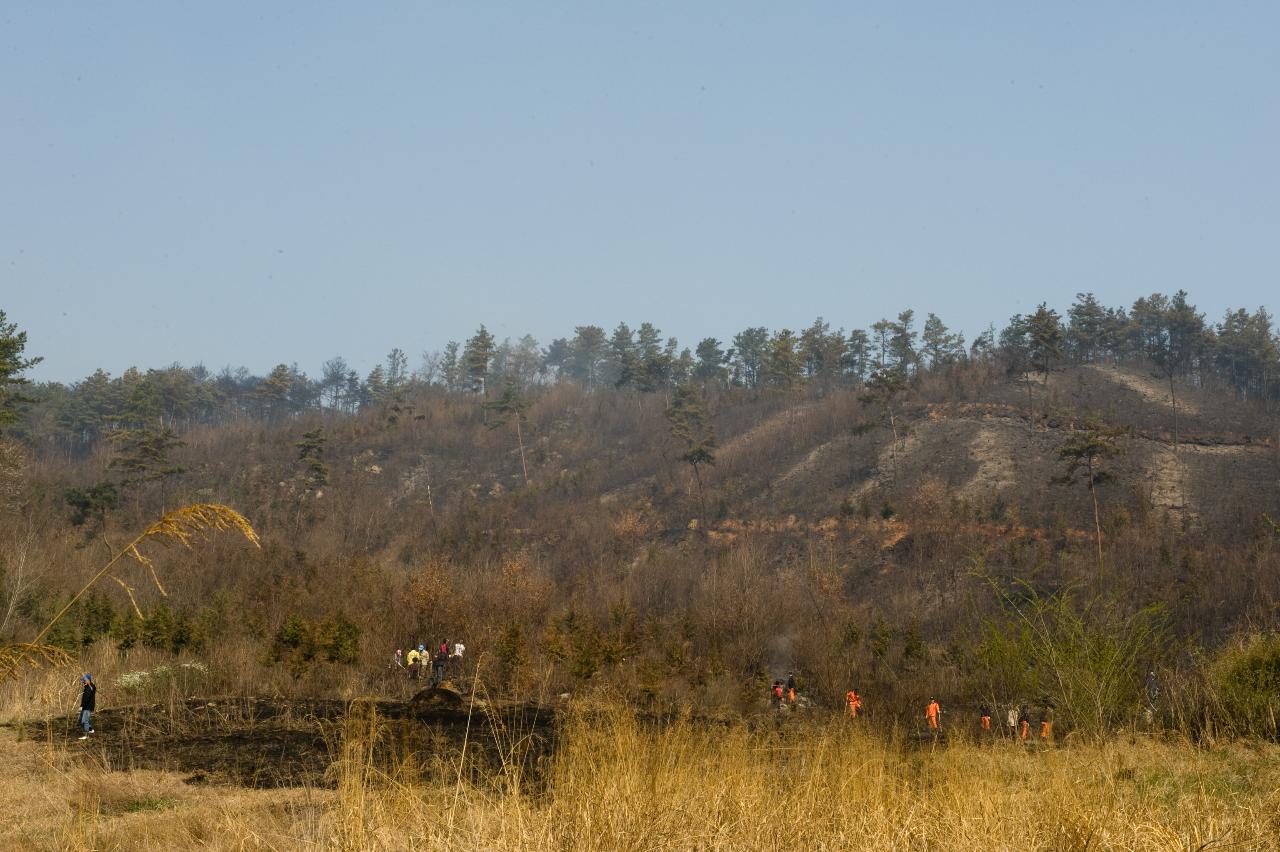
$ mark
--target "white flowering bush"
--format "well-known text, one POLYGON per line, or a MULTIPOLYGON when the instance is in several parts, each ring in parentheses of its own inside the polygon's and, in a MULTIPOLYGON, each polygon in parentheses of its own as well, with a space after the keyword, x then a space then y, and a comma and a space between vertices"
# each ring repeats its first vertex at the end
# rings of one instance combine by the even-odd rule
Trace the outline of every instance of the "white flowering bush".
POLYGON ((122 673, 113 682, 118 689, 137 691, 152 686, 172 681, 182 676, 191 676, 202 677, 208 673, 207 665, 200 662, 189 662, 176 665, 164 665, 148 670, 141 670, 122 673))

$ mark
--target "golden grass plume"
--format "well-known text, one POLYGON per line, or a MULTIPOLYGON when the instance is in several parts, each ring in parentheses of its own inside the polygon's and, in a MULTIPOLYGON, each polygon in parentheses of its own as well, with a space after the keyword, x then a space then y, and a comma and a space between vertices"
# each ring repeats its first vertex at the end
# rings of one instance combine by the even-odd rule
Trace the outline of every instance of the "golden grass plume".
POLYGON ((188 505, 164 514, 130 542, 97 572, 45 626, 31 642, 0 646, 0 683, 13 676, 22 663, 37 664, 54 660, 47 652, 51 647, 41 643, 45 636, 88 591, 106 576, 124 588, 138 617, 142 617, 133 588, 112 570, 126 555, 145 566, 161 595, 167 595, 153 561, 140 550, 140 546, 152 540, 166 546, 177 544, 189 549, 212 533, 235 530, 256 547, 260 547, 259 537, 247 519, 230 507, 214 502, 188 505))
POLYGON ((64 650, 53 645, 30 643, 15 643, 0 647, 0 670, 9 671, 11 668, 15 670, 24 663, 33 669, 42 666, 57 667, 70 665, 73 660, 72 656, 64 650))

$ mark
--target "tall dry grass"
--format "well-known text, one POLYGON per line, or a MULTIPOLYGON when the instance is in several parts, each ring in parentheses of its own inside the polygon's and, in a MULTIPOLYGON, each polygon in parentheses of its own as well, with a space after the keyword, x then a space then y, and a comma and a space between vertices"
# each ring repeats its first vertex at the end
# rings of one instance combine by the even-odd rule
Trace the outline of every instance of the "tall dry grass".
MULTIPOLYGON (((514 772, 500 782, 470 780, 444 763, 425 767, 408 761, 390 766, 375 759, 380 722, 366 707, 348 717, 335 757, 335 790, 260 791, 188 786, 163 773, 105 773, 89 759, 73 760, 40 743, 14 743, 15 757, 0 768, 0 845, 17 842, 30 849, 281 849, 386 850, 418 849, 535 850, 805 849, 1056 850, 1280 849, 1280 749, 1246 744, 1201 750, 1183 743, 1138 739, 1056 748, 1027 748, 1009 743, 932 745, 883 738, 841 720, 780 728, 686 720, 658 724, 640 720, 623 708, 596 708, 569 713, 545 777, 535 782, 514 772)), ((474 736, 491 736, 479 718, 474 736)))
POLYGON ((317 842, 355 849, 655 849, 1123 849, 1280 848, 1280 753, 1241 746, 1206 752, 1181 744, 1142 739, 1062 748, 1028 748, 1006 743, 918 746, 883 739, 841 721, 788 730, 684 721, 656 726, 617 709, 580 712, 568 720, 544 788, 463 786, 377 777, 349 748, 338 766, 342 777, 329 831, 317 842))

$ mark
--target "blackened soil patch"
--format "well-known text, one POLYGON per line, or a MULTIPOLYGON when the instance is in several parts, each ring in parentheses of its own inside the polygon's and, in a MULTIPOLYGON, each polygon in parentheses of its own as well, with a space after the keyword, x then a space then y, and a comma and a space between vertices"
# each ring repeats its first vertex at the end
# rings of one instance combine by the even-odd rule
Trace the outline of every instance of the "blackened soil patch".
POLYGON ((247 698, 188 699, 180 702, 108 708, 94 714, 95 733, 83 742, 74 718, 30 722, 23 726, 24 735, 81 750, 115 771, 141 768, 183 772, 192 783, 230 783, 253 787, 334 786, 341 759, 371 761, 383 772, 412 771, 419 777, 456 777, 459 768, 474 782, 492 784, 517 771, 525 783, 538 784, 554 744, 554 711, 531 703, 472 707, 444 696, 421 695, 410 701, 358 700, 354 701, 247 698), (364 747, 343 749, 354 741, 362 742, 364 747))

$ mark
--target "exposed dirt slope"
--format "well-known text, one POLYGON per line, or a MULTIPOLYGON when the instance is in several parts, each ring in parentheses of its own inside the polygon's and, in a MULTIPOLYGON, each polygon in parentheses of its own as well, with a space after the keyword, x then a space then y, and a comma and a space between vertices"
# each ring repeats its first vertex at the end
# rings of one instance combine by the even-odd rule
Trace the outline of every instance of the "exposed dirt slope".
MULTIPOLYGON (((897 446, 878 418, 804 445, 805 417, 817 417, 811 406, 792 418, 775 417, 766 426, 771 433, 797 423, 796 440, 787 464, 758 488, 753 504, 759 512, 776 518, 835 514, 842 502, 865 500, 877 493, 910 493, 939 485, 978 509, 1015 508, 1025 517, 1042 519, 1061 511, 1070 519, 1090 512, 1086 488, 1050 485, 1064 471, 1058 448, 1086 416, 1099 416, 1107 423, 1132 427, 1129 437, 1119 440, 1120 455, 1105 462, 1114 479, 1103 490, 1108 505, 1177 513, 1199 524, 1230 505, 1275 507, 1280 501, 1280 453, 1265 433, 1266 423, 1252 407, 1224 399, 1208 410, 1195 399, 1204 392, 1180 389, 1178 455, 1174 457, 1168 392, 1155 379, 1130 370, 1091 366, 1054 372, 1047 387, 1038 380, 1033 391, 1033 416, 1028 416, 1025 389, 1016 379, 987 388, 980 399, 903 407, 897 446)), ((746 452, 751 433, 734 446, 737 453, 746 452)), ((764 465, 777 462, 762 454, 756 463, 764 465)))

